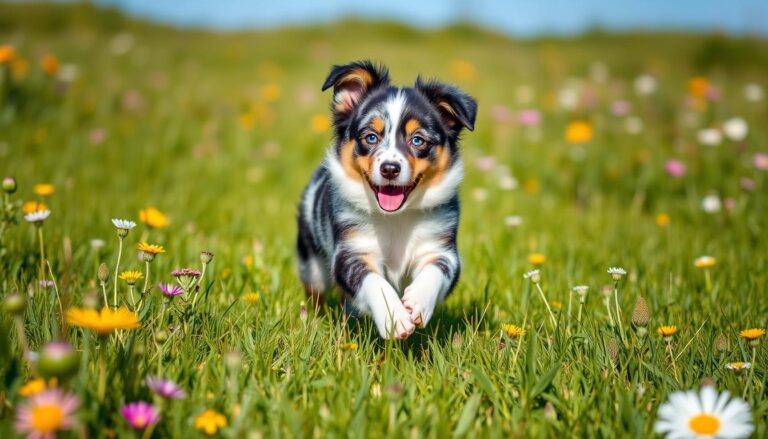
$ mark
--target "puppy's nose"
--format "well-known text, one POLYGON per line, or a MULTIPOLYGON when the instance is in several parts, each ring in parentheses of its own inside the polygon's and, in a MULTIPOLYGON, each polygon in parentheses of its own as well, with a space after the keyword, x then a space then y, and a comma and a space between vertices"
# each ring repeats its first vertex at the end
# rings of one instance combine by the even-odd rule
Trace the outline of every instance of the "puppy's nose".
POLYGON ((383 162, 380 167, 380 172, 383 177, 387 179, 393 179, 397 177, 400 173, 401 169, 400 164, 395 162, 383 162))

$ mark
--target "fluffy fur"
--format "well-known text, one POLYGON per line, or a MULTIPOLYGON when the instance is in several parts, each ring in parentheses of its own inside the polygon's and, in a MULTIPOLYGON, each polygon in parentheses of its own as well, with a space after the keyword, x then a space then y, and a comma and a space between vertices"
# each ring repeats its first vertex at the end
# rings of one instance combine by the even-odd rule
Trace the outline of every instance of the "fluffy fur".
POLYGON ((454 87, 436 82, 417 79, 413 87, 392 87, 386 68, 365 61, 332 67, 322 89, 334 88, 332 110, 335 130, 335 142, 305 188, 299 207, 297 248, 300 276, 308 295, 319 303, 327 290, 336 284, 355 309, 371 315, 380 335, 386 338, 406 338, 419 326, 427 325, 436 306, 450 293, 459 278, 460 262, 456 247, 459 210, 457 190, 463 175, 463 167, 458 148, 459 135, 463 129, 473 130, 477 107, 474 99, 454 87))

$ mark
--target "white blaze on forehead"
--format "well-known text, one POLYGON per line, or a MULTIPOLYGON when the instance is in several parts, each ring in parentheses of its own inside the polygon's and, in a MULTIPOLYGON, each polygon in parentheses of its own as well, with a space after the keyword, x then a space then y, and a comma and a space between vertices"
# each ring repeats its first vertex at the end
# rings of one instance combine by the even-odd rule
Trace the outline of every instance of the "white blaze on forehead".
POLYGON ((383 119, 385 123, 384 131, 382 135, 381 143, 374 154, 374 160, 372 174, 372 179, 375 184, 382 185, 386 183, 393 183, 397 185, 409 185, 411 177, 411 172, 407 158, 397 147, 398 130, 401 123, 405 107, 406 100, 405 95, 398 91, 395 95, 389 98, 383 105, 383 119), (400 175, 393 182, 385 180, 381 175, 380 170, 381 164, 385 162, 395 162, 401 165, 400 175))

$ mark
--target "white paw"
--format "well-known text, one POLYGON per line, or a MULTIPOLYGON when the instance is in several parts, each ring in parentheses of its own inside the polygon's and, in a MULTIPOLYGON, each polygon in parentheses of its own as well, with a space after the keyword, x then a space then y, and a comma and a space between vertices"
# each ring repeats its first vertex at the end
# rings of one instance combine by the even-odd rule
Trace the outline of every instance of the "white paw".
POLYGON ((405 291, 402 300, 403 306, 410 315, 410 317, 414 324, 423 327, 429 322, 434 312, 435 300, 430 301, 426 294, 421 293, 413 288, 408 286, 405 291))
POLYGON ((378 274, 368 274, 364 280, 361 288, 357 295, 354 306, 370 314, 381 337, 387 339, 404 339, 414 332, 416 327, 411 319, 411 315, 404 307, 394 288, 378 274))

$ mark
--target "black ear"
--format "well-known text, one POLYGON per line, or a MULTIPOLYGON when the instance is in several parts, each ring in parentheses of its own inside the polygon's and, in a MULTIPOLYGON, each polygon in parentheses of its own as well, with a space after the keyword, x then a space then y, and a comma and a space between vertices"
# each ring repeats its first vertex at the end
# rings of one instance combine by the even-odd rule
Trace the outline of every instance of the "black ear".
POLYGON ((432 80, 425 82, 419 77, 416 81, 415 85, 415 89, 424 95, 431 104, 437 109, 448 128, 457 136, 463 127, 473 132, 477 111, 477 104, 474 98, 455 87, 437 82, 432 80))
POLYGON ((350 64, 333 66, 322 87, 323 92, 332 86, 334 90, 333 111, 337 120, 349 115, 356 106, 361 102, 363 97, 375 88, 389 84, 388 70, 383 66, 377 66, 369 61, 358 61, 350 64))

